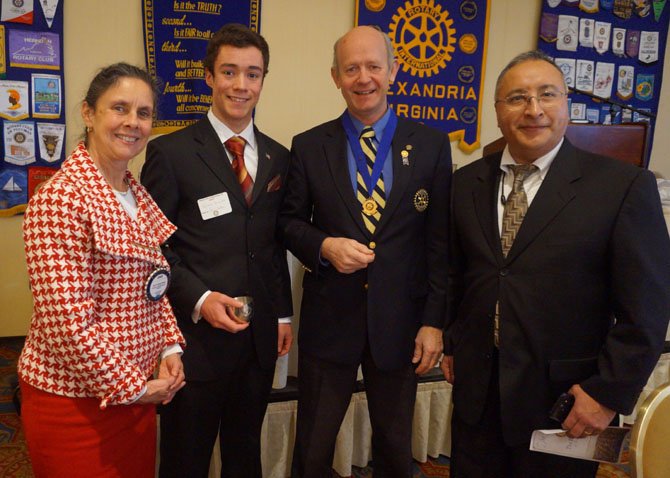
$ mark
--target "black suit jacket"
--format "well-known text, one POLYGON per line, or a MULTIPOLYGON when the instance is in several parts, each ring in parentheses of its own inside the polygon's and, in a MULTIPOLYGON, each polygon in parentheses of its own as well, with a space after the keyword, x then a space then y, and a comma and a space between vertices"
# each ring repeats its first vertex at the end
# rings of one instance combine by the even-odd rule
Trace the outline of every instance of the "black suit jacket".
POLYGON ((287 195, 279 218, 286 246, 310 271, 304 275, 299 340, 301 352, 336 363, 358 364, 368 336, 372 356, 378 368, 392 370, 408 364, 411 359, 417 329, 424 324, 442 328, 446 295, 448 205, 451 170, 451 154, 448 136, 430 128, 399 118, 392 144, 393 182, 386 206, 374 235, 370 235, 363 223, 361 209, 352 187, 347 160, 347 142, 341 119, 331 121, 294 137, 287 195), (376 260, 365 269, 351 274, 340 274, 335 268, 320 261, 321 243, 329 236, 350 238, 367 245, 374 241, 376 260), (415 205, 415 194, 423 188, 429 195, 429 206, 421 212, 415 205), (404 165, 400 152, 404 150, 408 155, 404 165))
POLYGON ((163 249, 172 269, 172 279, 168 295, 187 343, 183 359, 188 380, 206 380, 215 378, 218 372, 235 365, 227 357, 227 351, 235 349, 239 336, 212 327, 204 319, 195 324, 190 317, 195 305, 205 291, 212 290, 232 296, 251 295, 254 299, 254 312, 250 327, 259 361, 264 368, 273 368, 277 354, 277 318, 292 315, 290 284, 285 251, 276 239, 276 219, 284 193, 289 159, 288 150, 256 129, 259 162, 251 206, 247 205, 224 148, 208 119, 204 118, 195 124, 172 134, 157 138, 148 144, 146 161, 141 174, 141 180, 164 213, 179 228, 163 249), (233 212, 207 220, 202 219, 197 200, 226 192, 233 212))
POLYGON ((501 311, 499 362, 501 409, 505 439, 511 445, 527 442, 533 429, 547 426, 548 411, 556 397, 577 382, 598 402, 620 413, 630 413, 660 354, 670 313, 670 244, 653 175, 648 171, 575 149, 566 139, 532 202, 507 258, 502 257, 496 211, 499 193, 501 153, 488 156, 456 172, 453 185, 449 319, 450 325, 445 338, 454 356, 455 379, 454 392, 455 413, 467 423, 476 423, 482 413, 491 371, 493 347, 493 317, 496 301, 500 300, 501 311))

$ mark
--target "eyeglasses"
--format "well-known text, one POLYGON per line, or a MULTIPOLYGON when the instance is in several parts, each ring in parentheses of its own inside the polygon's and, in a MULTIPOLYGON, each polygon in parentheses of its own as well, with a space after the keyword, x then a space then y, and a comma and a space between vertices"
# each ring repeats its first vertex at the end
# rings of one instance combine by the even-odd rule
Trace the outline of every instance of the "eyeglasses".
POLYGON ((535 99, 542 108, 550 108, 558 105, 560 101, 567 93, 551 89, 539 92, 537 95, 530 95, 523 93, 514 93, 502 99, 495 100, 495 104, 503 101, 508 109, 519 109, 526 108, 530 103, 532 99, 535 99))

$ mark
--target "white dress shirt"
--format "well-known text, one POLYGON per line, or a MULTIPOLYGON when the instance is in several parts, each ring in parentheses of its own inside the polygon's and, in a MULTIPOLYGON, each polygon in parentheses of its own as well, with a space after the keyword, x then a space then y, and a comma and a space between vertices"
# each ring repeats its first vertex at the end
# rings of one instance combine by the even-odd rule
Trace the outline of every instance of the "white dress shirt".
MULTIPOLYGON (((539 168, 528 176, 523 183, 527 198, 529 208, 549 170, 551 164, 555 158, 563 142, 563 138, 557 145, 548 153, 535 160, 533 164, 539 168)), ((512 190, 514 174, 508 166, 517 164, 509 152, 509 147, 506 146, 502 155, 500 167, 502 171, 502 178, 499 184, 502 185, 502 192, 498 186, 498 193, 496 197, 498 216, 498 224, 499 232, 502 233, 502 222, 505 200, 502 198, 508 198, 512 190)))
MULTIPOLYGON (((214 129, 222 144, 233 136, 241 136, 247 143, 244 149, 244 162, 248 173, 255 182, 258 166, 258 152, 256 138, 254 133, 253 120, 238 134, 234 133, 231 129, 216 117, 210 108, 207 117, 214 129)), ((196 304, 192 312, 191 317, 195 324, 201 319, 201 306, 212 291, 207 290, 200 298, 196 304)), ((291 323, 291 317, 278 318, 278 323, 291 323)), ((226 148, 226 153, 231 164, 233 159, 232 155, 226 148)))

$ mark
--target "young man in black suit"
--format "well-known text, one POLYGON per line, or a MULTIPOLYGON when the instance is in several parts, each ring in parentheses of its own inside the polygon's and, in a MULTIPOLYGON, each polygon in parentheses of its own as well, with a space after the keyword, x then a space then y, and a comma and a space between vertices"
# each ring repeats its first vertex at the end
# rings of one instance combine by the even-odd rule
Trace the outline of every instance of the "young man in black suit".
POLYGON ((252 114, 260 96, 269 61, 269 47, 260 35, 241 25, 228 24, 214 34, 209 42, 204 62, 206 83, 212 88, 212 106, 206 117, 189 127, 150 142, 141 180, 165 214, 179 229, 163 249, 172 267, 172 280, 168 295, 187 343, 183 358, 187 384, 171 403, 161 410, 161 477, 207 477, 215 436, 220 435, 222 477, 261 477, 260 450, 260 433, 272 382, 276 357, 288 352, 292 342, 290 319, 292 312, 290 284, 285 251, 276 240, 276 219, 283 196, 289 156, 285 148, 258 130, 253 123, 252 114), (250 323, 241 323, 230 313, 230 307, 239 306, 236 296, 252 296, 253 312, 250 323))
POLYGON ((398 68, 388 36, 373 27, 356 27, 335 43, 332 76, 348 106, 343 116, 294 137, 288 188, 280 219, 286 246, 305 266, 299 337, 299 400, 293 476, 306 478, 330 476, 336 436, 353 392, 358 366, 362 365, 373 432, 372 445, 375 477, 411 476, 411 427, 418 376, 435 365, 441 353, 446 287, 448 209, 451 157, 448 135, 396 116, 387 104, 387 92, 398 68))
POLYGON ((574 397, 574 405, 561 425, 572 438, 600 433, 618 413, 630 413, 660 354, 670 313, 670 244, 654 176, 646 170, 577 149, 564 137, 569 119, 566 85, 561 70, 542 52, 519 54, 500 74, 496 87, 496 111, 498 124, 507 142, 506 149, 458 170, 453 181, 449 320, 442 368, 447 379, 453 383, 452 468, 453 477, 594 477, 598 463, 528 451, 532 430, 561 427, 549 418, 550 409, 561 393, 568 392, 574 397))

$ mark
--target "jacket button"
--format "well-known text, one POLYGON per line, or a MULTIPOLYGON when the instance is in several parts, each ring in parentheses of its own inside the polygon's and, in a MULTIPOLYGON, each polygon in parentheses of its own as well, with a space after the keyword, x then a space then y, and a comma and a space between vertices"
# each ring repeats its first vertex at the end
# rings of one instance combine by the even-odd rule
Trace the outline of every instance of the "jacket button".
POLYGON ((376 248, 376 244, 373 240, 372 242, 370 242, 368 247, 373 250, 376 248))
POLYGON ((249 252, 249 258, 253 260, 255 258, 255 254, 253 252, 249 252))
POLYGON ((368 283, 365 283, 364 286, 364 288, 367 292, 368 288, 368 283))
POLYGON ((499 273, 500 275, 500 276, 504 277, 508 275, 509 271, 508 269, 501 269, 499 273))
POLYGON ((491 359, 492 355, 490 353, 486 353, 485 356, 486 359, 491 359))

